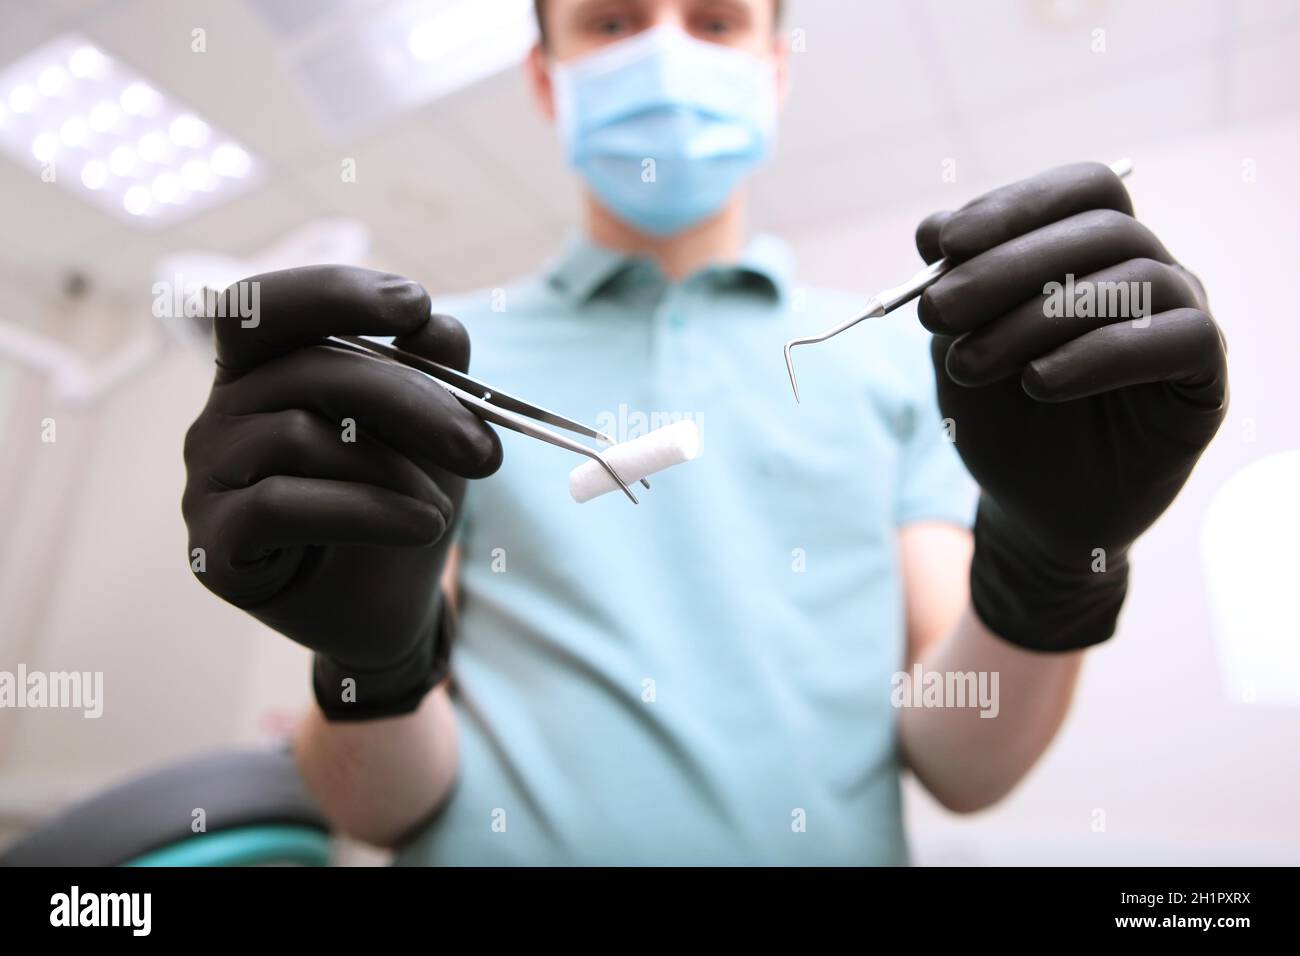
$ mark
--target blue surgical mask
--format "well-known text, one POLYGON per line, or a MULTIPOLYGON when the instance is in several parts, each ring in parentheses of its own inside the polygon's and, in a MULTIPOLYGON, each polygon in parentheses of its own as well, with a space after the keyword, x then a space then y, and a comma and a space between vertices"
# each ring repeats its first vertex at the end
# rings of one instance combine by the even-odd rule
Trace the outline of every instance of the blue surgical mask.
POLYGON ((742 180, 766 155, 775 132, 777 108, 774 64, 749 53, 693 39, 676 28, 662 27, 648 30, 573 61, 555 65, 553 75, 558 123, 570 162, 610 212, 643 232, 661 236, 677 233, 717 212, 742 180))

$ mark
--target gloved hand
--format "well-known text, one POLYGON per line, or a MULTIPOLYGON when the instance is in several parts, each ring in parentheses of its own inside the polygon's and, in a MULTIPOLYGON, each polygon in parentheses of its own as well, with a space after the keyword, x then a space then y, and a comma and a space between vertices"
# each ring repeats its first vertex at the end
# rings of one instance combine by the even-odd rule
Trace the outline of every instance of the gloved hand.
POLYGON ((944 256, 959 264, 928 289, 919 300, 919 319, 931 333, 940 409, 955 425, 956 448, 981 489, 971 579, 973 607, 989 629, 1015 644, 1038 650, 1072 650, 1110 637, 1127 588, 1129 546, 1171 503, 1225 416, 1227 401, 1226 347, 1198 280, 1178 264, 1154 235, 1132 217, 1131 201, 1119 178, 1104 164, 1086 163, 1061 167, 986 194, 958 211, 932 214, 917 229, 917 246, 928 263, 944 256), (1073 274, 1077 296, 1087 283, 1142 283, 1144 318, 1100 285, 1100 310, 1052 293, 1048 283, 1065 283, 1073 274))
POLYGON ((241 321, 232 304, 217 312, 216 327, 217 370, 208 402, 186 435, 184 453, 188 477, 182 505, 192 549, 203 548, 205 567, 195 575, 213 593, 316 652, 313 680, 317 700, 329 719, 368 719, 410 712, 444 674, 447 636, 438 584, 467 478, 486 477, 499 467, 503 453, 496 433, 434 382, 413 370, 314 342, 329 334, 395 336, 399 346, 461 370, 468 369, 469 337, 455 318, 430 314, 430 298, 419 285, 401 277, 352 267, 315 266, 259 275, 242 281, 258 284, 260 309, 252 319, 241 321))

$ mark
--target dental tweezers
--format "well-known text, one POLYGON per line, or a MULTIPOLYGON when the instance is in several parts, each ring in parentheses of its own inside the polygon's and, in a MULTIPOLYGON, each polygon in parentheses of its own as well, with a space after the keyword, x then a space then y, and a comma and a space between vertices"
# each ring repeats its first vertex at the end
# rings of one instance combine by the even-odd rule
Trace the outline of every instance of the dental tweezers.
MULTIPOLYGON (((615 444, 614 440, 602 432, 508 394, 454 369, 405 350, 357 336, 326 336, 324 344, 367 355, 375 359, 394 362, 414 369, 433 379, 470 411, 489 422, 590 458, 598 463, 634 504, 639 502, 628 485, 606 459, 593 449, 539 425, 538 421, 611 445, 615 444)), ((641 484, 649 490, 649 482, 642 477, 641 484)))
MULTIPOLYGON (((917 273, 903 284, 879 292, 868 301, 861 312, 848 320, 818 335, 792 339, 784 345, 784 357, 795 400, 799 402, 799 391, 792 359, 792 349, 796 346, 823 342, 866 320, 883 316, 920 295, 955 265, 943 257, 917 273)), ((1110 164, 1111 169, 1118 177, 1125 177, 1134 170, 1131 159, 1125 158, 1110 164)))

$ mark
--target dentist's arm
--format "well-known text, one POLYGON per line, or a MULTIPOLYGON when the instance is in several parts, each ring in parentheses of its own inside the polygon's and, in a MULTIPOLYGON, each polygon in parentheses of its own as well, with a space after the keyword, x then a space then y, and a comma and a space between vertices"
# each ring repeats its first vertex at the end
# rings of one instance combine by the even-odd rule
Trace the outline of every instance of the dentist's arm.
POLYGON ((217 369, 209 400, 185 438, 187 480, 182 508, 189 531, 191 565, 204 587, 314 652, 313 685, 318 710, 300 733, 296 748, 309 784, 343 829, 379 843, 395 840, 434 807, 455 767, 454 732, 445 693, 435 691, 445 676, 454 620, 440 584, 466 479, 490 475, 501 463, 501 447, 494 432, 437 384, 409 369, 320 343, 328 334, 392 335, 399 346, 461 369, 468 368, 469 344, 464 328, 450 317, 431 315, 427 292, 401 277, 348 267, 321 266, 255 276, 228 290, 215 327, 217 369), (236 293, 252 314, 235 309, 236 293))
POLYGON ((366 722, 340 723, 328 721, 319 709, 313 709, 300 723, 295 742, 295 755, 303 779, 335 829, 377 847, 396 848, 441 806, 450 790, 457 771, 457 740, 453 709, 444 685, 429 693, 416 711, 397 717, 366 722))
POLYGON ((996 694, 990 707, 902 708, 899 715, 900 740, 906 762, 926 789, 949 810, 969 813, 990 806, 1009 792, 1033 766, 1056 735, 1067 713, 1080 670, 1082 652, 1046 654, 1023 650, 991 634, 970 607, 967 587, 972 549, 971 533, 952 525, 925 522, 904 526, 899 536, 908 624, 908 670, 919 660, 923 672, 997 674, 996 694))
MULTIPOLYGON (((442 805, 450 791, 458 768, 457 728, 446 684, 442 684, 427 695, 417 711, 395 718, 362 722, 330 722, 314 707, 298 725, 294 746, 296 759, 303 778, 335 829, 377 847, 397 848, 442 805)), ((458 601, 459 546, 450 548, 441 587, 455 607, 458 601)))
MULTIPOLYGON (((1127 593, 1130 546, 1173 502, 1227 413, 1228 384, 1225 340, 1209 310, 1204 287, 1133 214, 1132 201, 1119 177, 1100 163, 1066 165, 987 193, 959 210, 930 215, 917 230, 917 248, 929 263, 943 257, 956 264, 921 296, 917 315, 929 331, 940 413, 952 425, 956 450, 981 489, 970 562, 970 611, 928 658, 938 670, 997 670, 1001 678, 1002 713, 981 723, 1026 725, 1015 733, 961 721, 961 715, 906 714, 905 745, 918 774, 944 802, 966 810, 985 805, 1024 772, 1059 726, 1083 649, 1111 638, 1127 593)), ((945 560, 946 574, 963 562, 945 560)))
MULTIPOLYGON (((429 693, 415 712, 394 718, 362 722, 330 722, 318 708, 308 712, 297 726, 294 743, 295 757, 304 780, 335 829, 376 847, 397 849, 443 805, 454 784, 459 764, 455 715, 445 682, 429 693)), ((459 546, 450 548, 440 587, 455 609, 458 605, 459 546)))

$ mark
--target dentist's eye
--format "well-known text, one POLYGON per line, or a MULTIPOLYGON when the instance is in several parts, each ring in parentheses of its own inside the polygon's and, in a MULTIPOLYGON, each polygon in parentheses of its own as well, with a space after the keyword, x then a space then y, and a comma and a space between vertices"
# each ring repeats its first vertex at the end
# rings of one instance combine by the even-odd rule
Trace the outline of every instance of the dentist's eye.
POLYGON ((593 32, 606 37, 618 36, 631 31, 632 25, 628 17, 611 17, 600 18, 592 24, 593 32))

